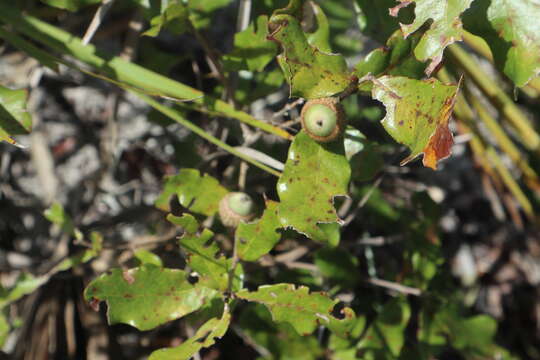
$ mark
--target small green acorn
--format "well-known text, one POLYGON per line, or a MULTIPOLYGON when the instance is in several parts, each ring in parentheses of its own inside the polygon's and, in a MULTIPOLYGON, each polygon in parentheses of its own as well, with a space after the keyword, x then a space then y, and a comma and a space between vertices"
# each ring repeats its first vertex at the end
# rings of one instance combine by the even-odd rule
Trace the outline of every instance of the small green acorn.
POLYGON ((225 226, 232 227, 237 227, 240 222, 242 221, 246 222, 252 219, 255 215, 255 204, 252 199, 248 194, 241 192, 232 192, 223 197, 219 204, 219 214, 222 222, 225 226))
POLYGON ((337 98, 329 98, 311 99, 303 106, 301 113, 301 121, 303 129, 305 130, 310 137, 319 142, 329 142, 333 141, 339 137, 345 129, 346 123, 345 114, 342 106, 337 98))

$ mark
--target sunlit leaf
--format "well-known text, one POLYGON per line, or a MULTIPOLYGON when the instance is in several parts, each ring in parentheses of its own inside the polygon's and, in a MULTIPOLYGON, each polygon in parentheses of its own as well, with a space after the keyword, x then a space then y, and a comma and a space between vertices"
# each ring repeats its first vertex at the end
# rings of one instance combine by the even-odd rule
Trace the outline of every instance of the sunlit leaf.
POLYGON ((141 330, 148 330, 166 322, 174 320, 199 309, 203 304, 216 295, 216 291, 198 284, 192 285, 187 279, 187 275, 183 270, 161 268, 153 265, 146 265, 141 267, 126 270, 118 269, 112 269, 111 274, 104 274, 91 282, 87 287, 84 294, 86 300, 94 303, 98 301, 106 301, 108 306, 108 319, 110 324, 121 323, 129 324, 141 330))
POLYGON ((332 51, 330 43, 330 25, 328 19, 318 3, 310 1, 305 3, 303 10, 304 16, 303 22, 306 23, 307 31, 306 36, 309 44, 326 53, 331 53, 332 51))
POLYGON ((540 6, 537 0, 476 0, 464 17, 465 28, 469 31, 484 38, 492 51, 496 66, 508 76, 517 86, 521 87, 528 83, 532 78, 540 73, 540 26, 538 20, 540 16, 540 6))
POLYGON ((237 229, 235 236, 238 238, 237 253, 240 259, 247 261, 254 261, 266 254, 275 246, 282 236, 277 230, 281 225, 278 215, 278 203, 271 201, 267 201, 265 211, 260 219, 252 223, 240 223, 237 229))
POLYGON ((156 207, 166 211, 170 211, 169 202, 171 196, 176 194, 181 205, 195 213, 210 216, 217 212, 219 203, 222 197, 226 195, 228 191, 223 187, 219 183, 216 179, 206 174, 201 176, 199 171, 195 169, 181 169, 178 175, 167 177, 165 180, 164 190, 155 203, 156 207))
POLYGON ((462 23, 460 17, 463 12, 468 9, 473 0, 452 0, 448 1, 432 0, 397 0, 401 3, 390 10, 392 14, 397 14, 402 7, 415 3, 415 20, 410 24, 401 24, 401 28, 405 37, 416 31, 425 23, 430 19, 432 22, 430 27, 424 34, 414 51, 417 58, 421 61, 432 60, 427 68, 426 72, 429 76, 442 60, 444 49, 449 45, 457 41, 461 41, 463 32, 462 23))
POLYGON ((203 348, 209 347, 214 344, 216 339, 222 338, 225 334, 229 326, 231 316, 229 311, 225 310, 221 318, 212 318, 202 325, 197 331, 194 336, 188 339, 179 346, 172 348, 168 348, 156 350, 150 355, 149 360, 188 360, 196 353, 203 348))
POLYGON ((373 98, 379 100, 385 105, 387 113, 382 123, 387 132, 398 142, 403 144, 410 148, 411 154, 401 162, 402 166, 420 155, 424 154, 423 162, 424 166, 436 169, 438 161, 450 156, 453 138, 448 126, 458 88, 456 85, 445 85, 434 79, 422 81, 401 77, 384 76, 378 79, 373 88, 372 93, 373 98))
POLYGON ((257 291, 251 292, 244 290, 236 293, 237 297, 246 300, 264 304, 272 314, 273 320, 277 322, 286 322, 293 326, 298 333, 302 335, 307 335, 312 333, 318 326, 322 325, 328 327, 337 333, 346 333, 353 324, 353 320, 355 316, 354 312, 348 308, 342 309, 343 320, 338 319, 331 314, 338 301, 330 299, 326 294, 319 292, 309 292, 309 288, 302 286, 297 288, 291 284, 261 285, 257 291))
POLYGON ((325 242, 335 245, 337 244, 329 240, 327 235, 317 223, 340 223, 333 204, 334 197, 346 195, 351 172, 349 163, 344 154, 344 146, 342 140, 324 144, 314 141, 302 130, 295 138, 290 147, 284 171, 277 184, 278 193, 281 201, 278 211, 280 221, 283 227, 291 227, 316 241, 325 242))
POLYGON ((6 87, 0 86, 0 141, 5 141, 12 144, 16 144, 12 137, 13 135, 28 134, 30 131, 32 124, 31 117, 26 108, 26 104, 28 95, 26 90, 12 90, 6 87))

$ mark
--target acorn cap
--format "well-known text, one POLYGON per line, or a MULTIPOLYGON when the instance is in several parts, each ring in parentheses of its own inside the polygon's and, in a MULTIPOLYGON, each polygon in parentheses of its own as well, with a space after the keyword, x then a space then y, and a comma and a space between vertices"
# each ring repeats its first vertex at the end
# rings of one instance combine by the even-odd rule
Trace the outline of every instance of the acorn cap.
POLYGON ((241 192, 231 192, 221 199, 219 206, 219 214, 222 222, 225 226, 232 227, 237 227, 241 220, 245 222, 251 220, 255 214, 255 204, 248 194, 241 192))
POLYGON ((330 97, 330 98, 311 99, 302 107, 301 116, 302 127, 310 137, 319 142, 331 142, 338 138, 344 130, 346 125, 346 121, 343 108, 338 99, 330 97))

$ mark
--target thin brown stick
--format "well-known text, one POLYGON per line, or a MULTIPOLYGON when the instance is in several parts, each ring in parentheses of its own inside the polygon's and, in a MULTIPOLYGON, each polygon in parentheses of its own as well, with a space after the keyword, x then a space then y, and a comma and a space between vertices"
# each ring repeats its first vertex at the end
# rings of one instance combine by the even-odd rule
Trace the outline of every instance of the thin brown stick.
POLYGON ((103 0, 101 6, 97 10, 89 26, 82 39, 82 44, 87 45, 91 40, 100 26, 106 15, 113 4, 115 0, 103 0))
POLYGON ((401 293, 409 295, 420 296, 422 292, 420 289, 406 286, 401 284, 381 279, 375 278, 368 278, 364 280, 371 284, 382 287, 401 293))

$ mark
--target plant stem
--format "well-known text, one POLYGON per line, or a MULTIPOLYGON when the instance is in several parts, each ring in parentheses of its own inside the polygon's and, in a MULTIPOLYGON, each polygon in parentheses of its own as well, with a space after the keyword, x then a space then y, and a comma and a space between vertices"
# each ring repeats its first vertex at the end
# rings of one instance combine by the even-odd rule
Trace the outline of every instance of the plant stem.
POLYGON ((522 139, 524 146, 538 154, 540 153, 540 137, 526 117, 512 100, 488 75, 483 72, 475 61, 460 46, 453 44, 448 47, 448 54, 469 76, 487 97, 490 101, 505 117, 516 130, 522 139))

